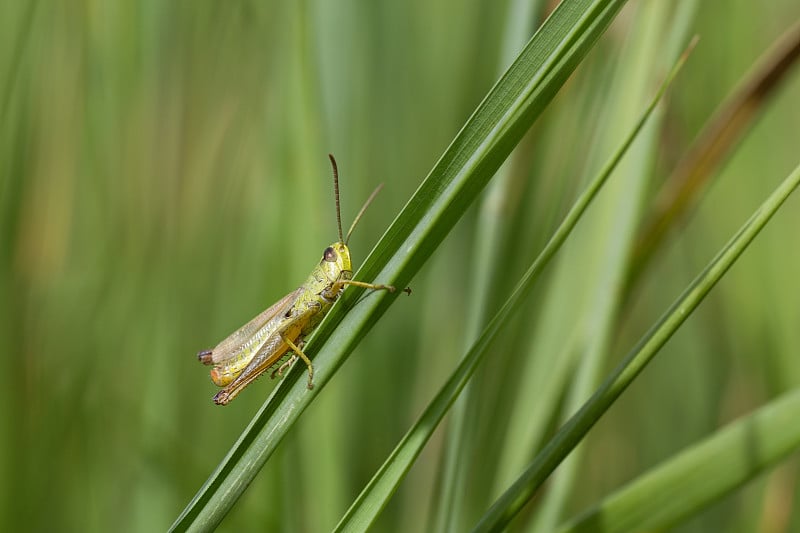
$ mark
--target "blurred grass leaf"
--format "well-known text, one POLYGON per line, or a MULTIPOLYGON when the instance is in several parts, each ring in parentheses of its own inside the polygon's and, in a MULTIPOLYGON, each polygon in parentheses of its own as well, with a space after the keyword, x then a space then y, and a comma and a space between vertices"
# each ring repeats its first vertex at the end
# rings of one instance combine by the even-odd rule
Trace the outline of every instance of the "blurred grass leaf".
POLYGON ((579 443, 592 427, 640 373, 728 270, 800 183, 800 167, 797 167, 775 190, 718 254, 632 350, 595 393, 583 406, 552 438, 529 466, 490 508, 473 531, 499 531, 513 518, 555 469, 579 443))
POLYGON ((787 78, 800 56, 800 22, 797 22, 782 35, 777 40, 740 82, 739 86, 711 117, 686 155, 663 185, 656 198, 653 209, 640 229, 630 262, 626 292, 631 292, 655 253, 660 249, 670 230, 684 221, 699 200, 718 168, 734 153, 737 146, 762 115, 764 106, 771 101, 771 97, 787 78))
POLYGON ((795 423, 800 409, 800 389, 796 389, 776 399, 749 415, 727 426, 642 475, 557 530, 561 533, 595 532, 620 533, 631 531, 652 531, 667 528, 741 486, 800 446, 800 424, 795 423))

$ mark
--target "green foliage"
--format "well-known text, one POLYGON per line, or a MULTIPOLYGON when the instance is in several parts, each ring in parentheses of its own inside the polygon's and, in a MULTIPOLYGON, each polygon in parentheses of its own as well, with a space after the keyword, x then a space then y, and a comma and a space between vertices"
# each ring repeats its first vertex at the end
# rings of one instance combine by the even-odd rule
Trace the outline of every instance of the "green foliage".
MULTIPOLYGON (((710 259, 797 164, 798 80, 790 75, 758 111, 760 118, 713 180, 692 217, 676 222, 629 294, 625 281, 636 239, 660 186, 707 120, 764 51, 800 13, 796 3, 630 2, 579 66, 581 54, 542 56, 554 46, 528 49, 530 69, 503 88, 557 71, 539 97, 527 89, 479 104, 527 41, 546 2, 176 2, 148 1, 129 3, 6 2, 0 9, 0 345, 6 356, 0 458, 0 519, 7 530, 153 531, 168 528, 202 486, 193 514, 214 513, 221 530, 326 531, 334 528, 500 308, 592 176, 626 136, 692 33, 702 39, 663 107, 643 131, 555 259, 496 339, 463 394, 460 419, 445 419, 377 515, 374 531, 462 530, 474 526, 710 259), (344 224, 379 181, 387 184, 350 241, 359 278, 412 286, 412 296, 349 293, 309 343, 320 381, 313 392, 306 391, 301 367, 277 384, 263 377, 223 409, 212 404, 214 388, 195 356, 300 283, 336 234, 327 152, 340 162, 344 224), (208 502, 221 486, 243 495, 214 510, 208 502), (512 129, 496 131, 502 112, 519 103, 512 129), (482 189, 538 114, 537 120, 486 191, 482 189), (548 72, 548 57, 570 68, 548 72)), ((800 204, 792 197, 742 257, 598 423, 511 524, 512 529, 579 527, 578 516, 616 531, 677 524, 679 532, 798 528, 795 460, 734 490, 798 446, 785 420, 800 384, 797 232, 800 204), (697 460, 708 466, 706 478, 682 486, 697 460), (760 408, 757 415, 716 434, 727 422, 760 408), (746 463, 735 463, 748 444, 760 443, 746 463), (681 495, 665 510, 664 493, 681 495)), ((573 0, 562 11, 588 25, 611 13, 578 10, 617 2, 573 0)))

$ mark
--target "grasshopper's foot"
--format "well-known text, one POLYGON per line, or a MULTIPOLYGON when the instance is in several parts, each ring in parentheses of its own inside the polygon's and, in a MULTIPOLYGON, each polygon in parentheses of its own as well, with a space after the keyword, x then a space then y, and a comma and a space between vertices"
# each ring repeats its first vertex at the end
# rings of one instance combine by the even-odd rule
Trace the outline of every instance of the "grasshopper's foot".
POLYGON ((408 295, 410 296, 412 292, 411 288, 410 287, 406 287, 402 292, 404 292, 408 295))

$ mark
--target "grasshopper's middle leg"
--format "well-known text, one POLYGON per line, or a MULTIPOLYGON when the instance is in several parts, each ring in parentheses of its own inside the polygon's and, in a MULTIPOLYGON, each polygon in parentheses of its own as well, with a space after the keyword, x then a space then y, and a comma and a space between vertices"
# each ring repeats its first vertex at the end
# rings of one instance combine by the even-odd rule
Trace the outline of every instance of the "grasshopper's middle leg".
MULTIPOLYGON (((310 360, 300 347, 299 347, 290 339, 282 334, 281 336, 283 341, 289 346, 296 356, 299 356, 307 366, 308 370, 308 383, 307 385, 308 389, 313 389, 313 375, 314 373, 313 366, 310 360)), ((277 373, 282 373, 283 364, 277 373)), ((293 358, 286 362, 290 364, 292 363, 294 358, 293 358)), ((298 343, 302 345, 302 342, 298 343)))
MULTIPOLYGON (((273 380, 276 376, 283 377, 283 373, 290 367, 291 367, 298 358, 296 354, 292 353, 290 357, 271 373, 271 377, 273 380)), ((301 340, 296 343, 298 347, 302 350, 305 344, 305 340, 301 340)))

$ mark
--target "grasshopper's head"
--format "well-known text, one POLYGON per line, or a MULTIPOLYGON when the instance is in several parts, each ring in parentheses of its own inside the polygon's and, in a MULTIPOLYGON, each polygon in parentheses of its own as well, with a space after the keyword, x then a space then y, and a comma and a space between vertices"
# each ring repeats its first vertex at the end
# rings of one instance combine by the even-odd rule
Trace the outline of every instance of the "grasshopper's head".
POLYGON ((320 266, 328 279, 335 282, 344 279, 350 279, 352 276, 352 269, 350 253, 347 245, 342 242, 337 242, 332 244, 324 251, 320 266))

